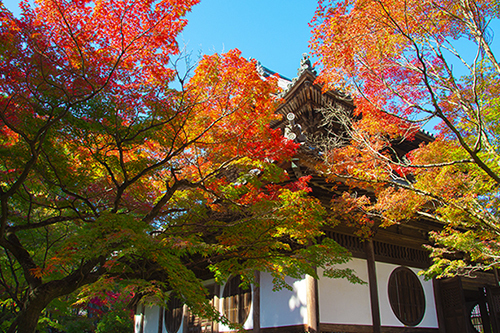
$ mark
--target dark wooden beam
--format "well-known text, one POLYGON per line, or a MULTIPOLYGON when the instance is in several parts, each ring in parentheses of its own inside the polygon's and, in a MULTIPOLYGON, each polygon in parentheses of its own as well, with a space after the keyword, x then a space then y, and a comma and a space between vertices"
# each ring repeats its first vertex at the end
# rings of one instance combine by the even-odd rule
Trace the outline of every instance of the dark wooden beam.
POLYGON ((293 325, 291 326, 285 326, 277 327, 263 328, 261 329, 262 333, 303 333, 307 331, 307 325, 293 325))
MULTIPOLYGON (((320 326, 320 332, 331 332, 354 333, 373 333, 373 328, 369 325, 338 324, 321 323, 320 326)), ((407 327, 403 326, 399 327, 389 326, 383 326, 381 333, 439 333, 438 328, 418 327, 407 327)), ((307 329, 307 325, 294 325, 290 326, 283 326, 277 327, 261 328, 261 333, 304 333, 307 329)), ((236 331, 230 331, 229 333, 239 333, 236 331)), ((249 330, 244 330, 247 332, 252 332, 249 330)))
POLYGON ((254 275, 253 296, 253 332, 255 333, 259 333, 261 332, 260 323, 260 271, 255 270, 254 275))
MULTIPOLYGON (((357 333, 372 333, 373 329, 371 326, 367 325, 337 324, 333 324, 323 323, 320 326, 321 332, 334 332, 357 333)), ((439 333, 439 330, 437 328, 417 327, 404 327, 384 326, 380 329, 382 333, 439 333)))
POLYGON ((163 324, 164 312, 164 308, 162 307, 159 308, 159 312, 158 329, 158 333, 163 333, 163 324))
POLYGON ((369 284, 372 319, 373 333, 381 333, 381 326, 380 313, 378 293, 378 288, 376 275, 375 260, 374 247, 372 239, 368 239, 364 241, 365 245, 365 251, 367 259, 367 263, 369 284))

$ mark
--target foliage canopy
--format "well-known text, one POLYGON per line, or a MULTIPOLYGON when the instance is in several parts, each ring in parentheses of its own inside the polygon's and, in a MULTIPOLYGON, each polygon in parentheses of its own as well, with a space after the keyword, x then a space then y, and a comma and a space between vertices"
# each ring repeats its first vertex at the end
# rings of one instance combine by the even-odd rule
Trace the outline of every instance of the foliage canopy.
POLYGON ((500 245, 499 187, 500 183, 499 116, 498 98, 500 67, 492 47, 493 27, 500 17, 500 8, 497 1, 481 0, 438 1, 394 0, 346 0, 342 1, 321 1, 312 23, 313 33, 311 45, 323 68, 319 78, 326 89, 341 86, 354 95, 357 113, 363 117, 351 121, 334 110, 324 111, 333 121, 342 122, 347 130, 348 144, 327 148, 328 152, 320 169, 332 179, 341 177, 357 188, 370 189, 373 196, 354 197, 347 194, 333 203, 337 207, 348 207, 362 215, 370 226, 369 235, 377 225, 389 225, 417 218, 438 221, 444 229, 431 235, 435 245, 432 250, 434 263, 426 273, 432 276, 450 276, 498 266, 500 245), (437 124, 438 134, 434 140, 409 153, 401 149, 401 141, 413 142, 419 133, 419 128, 429 123, 437 124))
POLYGON ((23 16, 18 20, 0 3, 0 248, 0 286, 2 307, 12 315, 8 332, 34 332, 41 313, 51 302, 76 291, 83 291, 80 302, 89 301, 92 290, 104 290, 119 283, 133 285, 137 295, 154 295, 159 302, 167 300, 166 292, 173 289, 197 313, 224 321, 208 304, 199 277, 209 269, 219 281, 234 273, 250 277, 256 269, 273 273, 277 286, 283 286, 284 277, 314 274, 313 266, 327 267, 347 260, 347 255, 334 244, 314 244, 325 213, 315 199, 307 196, 307 178, 291 182, 281 165, 295 153, 296 145, 269 127, 277 102, 273 94, 277 91, 276 78, 264 79, 257 74, 255 61, 244 60, 238 50, 202 57, 191 78, 176 71, 174 56, 179 52, 175 38, 187 22, 183 16, 198 0, 129 1, 125 0, 72 1, 58 0, 37 0, 34 7, 23 1, 23 16), (173 90, 168 84, 177 79, 181 86, 173 90))

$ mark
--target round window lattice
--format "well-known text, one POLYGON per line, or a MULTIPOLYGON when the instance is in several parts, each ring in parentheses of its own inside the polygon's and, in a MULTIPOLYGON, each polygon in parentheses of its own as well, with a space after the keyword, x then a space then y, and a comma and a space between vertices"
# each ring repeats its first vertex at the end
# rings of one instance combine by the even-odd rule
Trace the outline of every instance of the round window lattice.
POLYGON ((176 333, 179 329, 182 321, 183 311, 183 302, 174 294, 172 294, 169 299, 167 303, 167 307, 164 313, 164 317, 166 329, 168 333, 176 333))
POLYGON ((227 282, 224 288, 223 295, 223 305, 224 313, 228 320, 234 323, 244 324, 247 319, 249 315, 252 298, 250 287, 245 289, 239 286, 242 282, 240 276, 234 276, 227 282))
POLYGON ((470 316, 471 323, 474 328, 476 332, 484 332, 484 329, 481 314, 480 308, 479 304, 477 304, 471 309, 470 316))
POLYGON ((421 321, 425 313, 425 297, 422 285, 414 272, 405 267, 397 267, 391 274, 389 278, 388 291, 389 301, 392 309, 397 318, 404 324, 410 326, 417 326, 421 321))

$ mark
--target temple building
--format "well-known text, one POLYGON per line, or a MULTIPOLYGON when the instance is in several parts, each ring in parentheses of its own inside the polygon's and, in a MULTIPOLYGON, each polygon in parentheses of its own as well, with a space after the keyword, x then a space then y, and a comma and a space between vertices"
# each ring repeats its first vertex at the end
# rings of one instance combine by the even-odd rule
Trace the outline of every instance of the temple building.
MULTIPOLYGON (((340 225, 334 228, 325 230, 325 237, 330 237, 352 253, 353 258, 346 266, 354 269, 356 274, 368 284, 352 284, 346 280, 322 277, 322 272, 318 271, 319 281, 307 275, 300 279, 287 279, 292 290, 282 290, 274 292, 271 275, 263 272, 255 274, 260 283, 246 290, 241 288, 239 277, 234 277, 224 285, 218 285, 212 280, 206 280, 205 284, 210 292, 212 304, 231 321, 239 323, 247 330, 255 332, 278 333, 325 332, 385 332, 389 333, 448 332, 499 332, 500 296, 497 275, 488 272, 478 273, 475 278, 458 277, 440 280, 426 280, 416 273, 430 265, 429 252, 422 247, 429 242, 428 232, 443 227, 433 220, 415 220, 407 223, 378 229, 377 233, 369 240, 361 241, 349 227, 340 225)), ((305 55, 297 78, 290 80, 281 78, 283 104, 276 111, 283 115, 283 120, 271 125, 281 128, 285 136, 298 142, 305 142, 308 135, 313 135, 318 129, 320 121, 320 109, 331 106, 351 110, 355 107, 350 97, 337 91, 322 92, 321 86, 315 84, 316 74, 305 55)), ((224 332, 231 331, 227 326, 193 316, 187 307, 173 297, 169 300, 168 308, 138 306, 135 318, 135 333, 181 333, 224 332)), ((332 186, 308 168, 307 154, 300 154, 290 163, 289 174, 296 178, 311 174, 311 194, 326 203, 335 194, 332 186)), ((417 148, 420 142, 429 142, 434 138, 422 130, 413 141, 400 143, 397 148, 404 152, 417 148)), ((274 74, 262 66, 261 75, 274 74)))

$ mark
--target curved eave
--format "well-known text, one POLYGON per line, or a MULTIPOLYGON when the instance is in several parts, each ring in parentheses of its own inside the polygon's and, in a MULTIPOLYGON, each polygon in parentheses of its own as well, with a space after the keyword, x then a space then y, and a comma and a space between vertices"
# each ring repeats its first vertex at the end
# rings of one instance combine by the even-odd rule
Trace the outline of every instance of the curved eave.
MULTIPOLYGON (((285 116, 289 113, 293 113, 299 118, 306 113, 312 114, 316 110, 332 106, 336 103, 340 102, 351 108, 355 108, 352 99, 343 96, 337 92, 334 91, 322 92, 322 86, 315 83, 316 76, 311 70, 305 70, 299 77, 293 80, 288 89, 283 96, 284 102, 277 108, 276 113, 285 116)), ((271 124, 272 127, 280 127, 286 118, 284 117, 280 120, 276 121, 271 124)))

